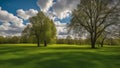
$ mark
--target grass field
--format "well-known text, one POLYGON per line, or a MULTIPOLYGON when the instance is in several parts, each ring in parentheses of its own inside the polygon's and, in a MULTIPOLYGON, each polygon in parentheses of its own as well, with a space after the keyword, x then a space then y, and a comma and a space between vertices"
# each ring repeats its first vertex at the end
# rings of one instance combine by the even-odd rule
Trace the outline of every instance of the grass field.
POLYGON ((60 44, 54 45, 50 45, 47 47, 36 47, 36 45, 34 44, 0 44, 0 68, 120 68, 120 46, 110 46, 112 47, 107 46, 102 48, 94 49, 92 49, 87 46, 69 45, 58 45, 60 44))

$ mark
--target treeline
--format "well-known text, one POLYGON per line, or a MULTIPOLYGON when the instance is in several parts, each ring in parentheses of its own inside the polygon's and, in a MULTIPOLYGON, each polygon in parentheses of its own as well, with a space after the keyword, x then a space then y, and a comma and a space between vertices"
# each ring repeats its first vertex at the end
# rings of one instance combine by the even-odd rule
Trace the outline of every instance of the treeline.
MULTIPOLYGON (((0 44, 13 44, 26 43, 30 43, 34 44, 37 43, 37 38, 36 40, 35 36, 31 36, 27 38, 28 37, 22 36, 8 36, 6 37, 0 36, 0 44)), ((57 42, 52 40, 52 42, 50 43, 54 44, 57 42)), ((42 45, 44 43, 40 41, 42 45)))
POLYGON ((0 44, 14 44, 21 43, 20 39, 22 38, 16 36, 10 37, 11 36, 6 37, 0 36, 0 44))
MULTIPOLYGON (((11 36, 6 37, 0 36, 0 44, 13 44, 26 43, 33 43, 33 44, 37 42, 37 41, 34 36, 29 38, 21 37, 22 36, 17 36, 9 37, 11 36)), ((84 39, 58 39, 50 44, 70 44, 83 45, 90 45, 90 39, 89 38, 87 39, 82 40, 84 39)), ((120 39, 116 39, 110 38, 108 40, 107 38, 104 42, 104 45, 120 45, 120 39)), ((96 43, 96 45, 100 45, 101 43, 101 42, 99 39, 96 43)))
MULTIPOLYGON (((70 44, 83 45, 90 45, 90 39, 83 39, 85 40, 81 39, 57 39, 57 42, 55 43, 60 44, 70 44)), ((120 45, 120 39, 107 39, 104 41, 104 45, 120 45)), ((101 45, 101 41, 98 41, 97 40, 96 45, 101 45)))
POLYGON ((57 42, 55 43, 60 44, 70 44, 83 45, 89 45, 91 43, 87 41, 90 41, 87 39, 83 40, 84 39, 57 39, 57 42))
POLYGON ((32 36, 28 38, 27 38, 23 36, 8 36, 6 37, 0 36, 0 44, 13 44, 26 43, 36 43, 37 41, 34 36, 32 36))

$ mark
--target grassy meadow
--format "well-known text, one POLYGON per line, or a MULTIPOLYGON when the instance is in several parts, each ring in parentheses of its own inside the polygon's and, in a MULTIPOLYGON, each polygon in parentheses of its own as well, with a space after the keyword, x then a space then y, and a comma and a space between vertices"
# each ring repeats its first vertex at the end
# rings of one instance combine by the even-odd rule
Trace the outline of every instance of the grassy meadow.
POLYGON ((120 46, 106 46, 102 48, 91 49, 89 46, 85 45, 81 46, 80 45, 76 45, 58 44, 50 45, 47 47, 37 47, 37 45, 35 44, 0 44, 0 68, 120 68, 120 46))

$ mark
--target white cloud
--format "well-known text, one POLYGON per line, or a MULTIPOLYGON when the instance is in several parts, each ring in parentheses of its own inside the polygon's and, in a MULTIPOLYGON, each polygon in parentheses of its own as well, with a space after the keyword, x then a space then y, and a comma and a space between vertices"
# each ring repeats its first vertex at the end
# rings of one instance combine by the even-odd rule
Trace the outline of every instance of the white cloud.
POLYGON ((23 27, 24 25, 23 24, 23 20, 19 18, 18 17, 13 15, 13 14, 6 12, 8 11, 2 10, 0 8, 0 21, 3 22, 10 22, 16 27, 23 27))
POLYGON ((58 17, 58 18, 62 19, 68 17, 70 13, 71 13, 73 9, 75 9, 80 2, 80 0, 57 0, 57 1, 53 6, 54 11, 58 17))
POLYGON ((60 18, 58 19, 62 19, 68 17, 69 17, 72 12, 73 8, 74 10, 80 2, 80 0, 58 0, 55 2, 52 1, 54 0, 38 0, 37 4, 43 12, 48 13, 48 14, 50 18, 51 16, 50 17, 51 13, 49 15, 48 11, 49 13, 49 10, 52 6, 53 11, 52 12, 53 14, 52 15, 56 15, 56 17, 60 18))
POLYGON ((58 38, 64 35, 65 36, 66 36, 68 32, 67 31, 67 24, 65 23, 61 23, 58 21, 55 22, 55 23, 57 31, 57 34, 58 38))
POLYGON ((4 24, 0 25, 0 35, 5 36, 12 36, 16 35, 16 36, 20 35, 23 30, 25 26, 23 27, 15 27, 11 24, 6 22, 7 23, 2 23, 4 24))
POLYGON ((17 10, 17 16, 18 16, 23 19, 26 20, 27 20, 31 17, 36 15, 38 12, 39 11, 32 9, 30 9, 26 11, 22 10, 24 9, 21 9, 17 10))
POLYGON ((8 30, 10 25, 10 23, 6 22, 5 22, 1 25, 0 26, 0 30, 8 30))
POLYGON ((23 20, 19 18, 18 17, 13 15, 13 14, 6 11, 7 10, 2 10, 0 6, 0 23, 1 21, 0 30, 0 35, 4 35, 3 36, 7 35, 11 36, 9 35, 14 35, 18 34, 16 35, 20 34, 23 29, 24 29, 25 25, 23 24, 23 20))
POLYGON ((46 15, 51 19, 54 21, 56 18, 55 13, 51 11, 48 11, 46 15))
POLYGON ((47 12, 50 8, 50 6, 51 8, 53 4, 53 0, 38 0, 37 4, 43 12, 47 12))

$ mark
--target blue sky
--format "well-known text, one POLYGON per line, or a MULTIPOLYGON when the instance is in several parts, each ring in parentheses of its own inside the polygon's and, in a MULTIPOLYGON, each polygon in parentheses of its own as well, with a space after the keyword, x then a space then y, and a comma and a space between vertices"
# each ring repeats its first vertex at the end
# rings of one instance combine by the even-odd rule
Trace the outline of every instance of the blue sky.
POLYGON ((71 16, 72 12, 76 7, 80 0, 0 0, 0 35, 10 36, 13 35, 20 35, 22 31, 26 26, 29 22, 30 21, 28 21, 30 17, 35 16, 39 11, 43 11, 49 18, 53 20, 56 25, 61 25, 65 26, 63 27, 58 27, 56 26, 57 30, 57 33, 59 36, 60 32, 66 32, 66 30, 63 30, 66 28, 65 23, 70 23, 71 16))
MULTIPOLYGON (((25 10, 34 9, 40 11, 40 8, 36 5, 38 4, 36 4, 38 0, 0 0, 0 6, 1 6, 3 10, 7 10, 8 12, 14 14, 16 16, 17 15, 16 10, 21 9, 25 10)), ((60 21, 62 23, 69 23, 71 18, 70 16, 68 17, 67 17, 61 20, 62 19, 57 18, 56 21, 60 21)), ((56 2, 56 0, 53 1, 56 2)), ((52 9, 53 8, 49 9, 52 10, 52 9)))
POLYGON ((38 1, 36 0, 0 0, 0 6, 1 6, 3 10, 7 10, 7 11, 16 15, 16 10, 20 9, 27 10, 28 10, 32 8, 38 10, 40 10, 36 3, 38 1))

